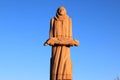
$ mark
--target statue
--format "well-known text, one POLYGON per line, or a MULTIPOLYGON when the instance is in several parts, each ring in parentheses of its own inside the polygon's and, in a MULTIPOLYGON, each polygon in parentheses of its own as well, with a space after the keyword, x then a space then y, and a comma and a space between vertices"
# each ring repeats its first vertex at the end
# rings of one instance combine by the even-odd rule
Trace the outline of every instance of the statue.
POLYGON ((56 13, 56 16, 55 17, 51 19, 50 23, 50 27, 49 38, 44 44, 44 45, 48 45, 52 46, 52 53, 50 63, 50 80, 72 80, 72 63, 70 57, 70 47, 73 46, 78 46, 79 43, 78 40, 74 40, 72 37, 72 25, 71 18, 68 18, 70 17, 66 14, 66 10, 65 8, 61 6, 62 7, 59 7, 56 13))

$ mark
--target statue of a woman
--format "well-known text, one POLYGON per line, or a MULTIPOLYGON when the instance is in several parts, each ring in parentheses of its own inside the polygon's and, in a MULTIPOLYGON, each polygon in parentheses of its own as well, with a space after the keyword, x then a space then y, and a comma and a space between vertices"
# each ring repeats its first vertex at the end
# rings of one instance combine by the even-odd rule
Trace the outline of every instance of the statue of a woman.
POLYGON ((49 45, 52 46, 52 52, 51 61, 50 65, 51 63, 50 70, 50 80, 72 80, 72 63, 70 57, 70 46, 78 46, 78 42, 77 40, 73 40, 72 35, 72 26, 71 17, 70 19, 66 13, 66 9, 63 7, 59 7, 58 9, 55 17, 51 19, 50 26, 50 33, 49 38, 45 43, 45 45, 49 45))

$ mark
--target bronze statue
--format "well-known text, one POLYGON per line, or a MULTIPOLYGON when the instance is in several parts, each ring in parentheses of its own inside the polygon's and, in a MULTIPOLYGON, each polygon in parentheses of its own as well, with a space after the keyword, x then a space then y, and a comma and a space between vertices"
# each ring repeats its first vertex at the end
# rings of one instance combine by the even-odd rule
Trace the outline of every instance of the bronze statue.
POLYGON ((44 45, 48 45, 52 46, 52 54, 50 64, 50 80, 72 80, 72 63, 70 57, 70 46, 78 46, 79 43, 78 40, 73 40, 72 35, 72 23, 71 18, 67 15, 66 10, 64 7, 59 7, 56 13, 56 16, 55 17, 51 19, 50 24, 50 29, 49 38, 45 43, 44 45))

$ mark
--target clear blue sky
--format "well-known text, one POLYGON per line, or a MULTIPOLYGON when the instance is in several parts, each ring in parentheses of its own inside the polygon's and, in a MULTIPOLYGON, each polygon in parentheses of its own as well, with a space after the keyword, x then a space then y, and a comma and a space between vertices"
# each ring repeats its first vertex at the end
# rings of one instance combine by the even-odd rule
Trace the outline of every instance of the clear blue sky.
POLYGON ((120 76, 120 0, 65 0, 0 0, 0 80, 49 80, 49 65, 51 53, 51 47, 47 46, 47 47, 43 46, 43 43, 48 39, 49 29, 49 23, 51 18, 55 16, 56 11, 59 6, 63 5, 67 10, 68 15, 72 18, 73 26, 73 37, 76 39, 80 40, 80 46, 71 48, 71 57, 73 64, 73 80, 113 80, 116 76, 120 76))

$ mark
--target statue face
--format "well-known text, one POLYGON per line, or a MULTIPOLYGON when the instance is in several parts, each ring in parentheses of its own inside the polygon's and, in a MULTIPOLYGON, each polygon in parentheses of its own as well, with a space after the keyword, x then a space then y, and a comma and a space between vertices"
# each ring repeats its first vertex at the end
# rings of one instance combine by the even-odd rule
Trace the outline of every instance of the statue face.
POLYGON ((61 15, 65 15, 66 13, 66 11, 64 7, 60 7, 58 10, 58 13, 61 15))

